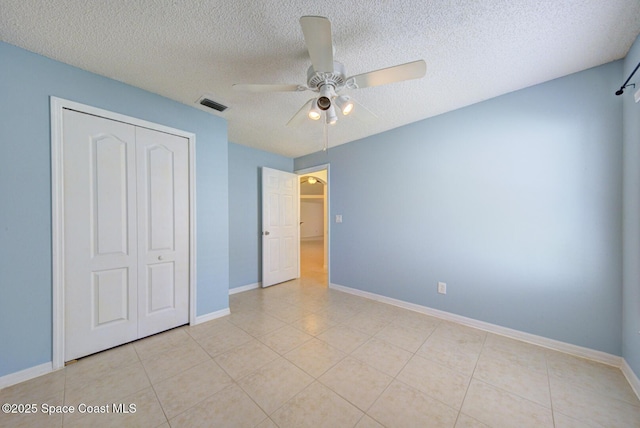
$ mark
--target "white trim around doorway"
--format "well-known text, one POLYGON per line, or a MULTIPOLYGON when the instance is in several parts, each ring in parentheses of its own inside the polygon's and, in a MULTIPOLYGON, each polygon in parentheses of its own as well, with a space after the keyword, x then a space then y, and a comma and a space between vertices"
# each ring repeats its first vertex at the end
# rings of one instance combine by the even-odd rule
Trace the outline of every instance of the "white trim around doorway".
MULTIPOLYGON (((327 284, 330 284, 331 272, 330 270, 331 266, 330 250, 331 246, 331 218, 330 214, 331 212, 330 207, 331 193, 330 188, 331 184, 330 171, 330 164, 328 163, 298 170, 294 170, 294 173, 298 175, 303 175, 324 170, 328 171, 327 172, 327 204, 325 216, 327 217, 327 232, 326 230, 327 248, 326 260, 327 266, 327 284)), ((299 261, 299 272, 300 270, 300 259, 299 261)))
POLYGON ((52 371, 64 367, 64 325, 64 290, 64 195, 62 143, 63 139, 63 110, 67 109, 97 116, 183 137, 188 140, 189 152, 189 235, 189 258, 189 321, 192 326, 201 321, 196 318, 196 296, 197 290, 196 283, 196 212, 195 187, 196 183, 195 166, 195 149, 196 135, 191 133, 151 122, 52 96, 50 99, 51 129, 52 235, 52 371))

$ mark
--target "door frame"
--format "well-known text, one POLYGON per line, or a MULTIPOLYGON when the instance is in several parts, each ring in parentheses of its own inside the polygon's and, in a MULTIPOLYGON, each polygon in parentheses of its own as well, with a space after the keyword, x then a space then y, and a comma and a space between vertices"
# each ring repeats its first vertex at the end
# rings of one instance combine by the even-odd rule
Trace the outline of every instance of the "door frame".
MULTIPOLYGON (((296 170, 294 170, 294 173, 300 176, 323 170, 327 170, 327 176, 326 191, 327 195, 326 200, 326 210, 325 214, 327 221, 327 228, 326 232, 327 248, 326 260, 327 266, 327 285, 331 285, 331 259, 330 255, 331 243, 331 218, 330 214, 331 196, 330 188, 331 182, 330 164, 326 163, 312 167, 296 170)), ((300 257, 299 259, 299 273, 300 271, 300 257)), ((298 198, 300 202, 300 195, 298 198)))
POLYGON ((50 96, 51 132, 51 169, 52 235, 52 366, 54 370, 64 367, 65 317, 64 224, 63 134, 63 111, 67 109, 104 118, 183 137, 188 140, 189 194, 189 319, 190 326, 196 324, 196 234, 195 211, 196 207, 195 192, 195 149, 196 135, 191 133, 144 120, 64 99, 50 96))

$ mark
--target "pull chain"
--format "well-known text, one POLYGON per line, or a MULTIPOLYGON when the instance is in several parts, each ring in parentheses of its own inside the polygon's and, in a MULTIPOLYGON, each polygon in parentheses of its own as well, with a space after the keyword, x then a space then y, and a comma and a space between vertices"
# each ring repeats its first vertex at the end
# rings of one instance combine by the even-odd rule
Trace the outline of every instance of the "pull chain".
POLYGON ((328 149, 328 126, 325 120, 324 127, 324 146, 323 151, 325 151, 325 153, 328 149))

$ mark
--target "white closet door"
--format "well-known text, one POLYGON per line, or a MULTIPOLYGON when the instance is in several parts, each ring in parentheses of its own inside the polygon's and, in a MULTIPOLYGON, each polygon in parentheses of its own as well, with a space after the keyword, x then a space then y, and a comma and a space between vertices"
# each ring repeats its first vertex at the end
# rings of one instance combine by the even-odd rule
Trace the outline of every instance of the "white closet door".
POLYGON ((63 120, 64 215, 65 329, 65 360, 70 360, 137 339, 137 233, 135 151, 135 130, 133 126, 65 109, 63 120))
POLYGON ((88 355, 187 323, 189 314, 189 144, 186 138, 65 109, 63 119, 64 221, 65 331, 65 361, 88 355))
POLYGON ((137 152, 138 262, 138 307, 139 337, 150 335, 188 322, 189 308, 189 196, 188 169, 188 140, 182 137, 142 128, 136 128, 137 152))

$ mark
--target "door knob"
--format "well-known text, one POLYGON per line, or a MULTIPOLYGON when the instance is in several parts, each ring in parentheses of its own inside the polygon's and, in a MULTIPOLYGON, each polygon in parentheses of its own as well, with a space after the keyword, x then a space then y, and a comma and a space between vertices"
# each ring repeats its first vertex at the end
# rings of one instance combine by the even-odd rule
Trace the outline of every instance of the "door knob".
POLYGON ((158 255, 158 260, 163 260, 164 259, 162 255, 160 255, 159 257, 158 255))
POLYGON ((264 234, 264 235, 268 235, 271 233, 269 231, 265 231, 264 234))

